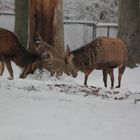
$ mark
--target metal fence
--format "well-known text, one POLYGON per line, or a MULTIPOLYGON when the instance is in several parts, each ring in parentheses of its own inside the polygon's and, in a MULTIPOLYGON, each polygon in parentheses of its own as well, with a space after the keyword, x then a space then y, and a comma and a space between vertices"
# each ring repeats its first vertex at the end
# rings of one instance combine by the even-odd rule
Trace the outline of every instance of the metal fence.
MULTIPOLYGON (((64 20, 64 29, 65 45, 67 44, 73 49, 75 49, 89 42, 99 36, 105 36, 116 37, 117 33, 117 29, 118 25, 115 23, 96 23, 92 21, 88 21, 70 20, 64 20)), ((12 31, 14 31, 15 18, 15 14, 14 13, 10 13, 4 12, 6 13, 2 12, 4 13, 0 13, 0 27, 2 27, 8 29, 12 31)))
POLYGON ((0 27, 2 27, 12 31, 14 31, 15 17, 14 11, 13 13, 3 12, 1 12, 0 15, 0 27))
POLYGON ((90 21, 78 21, 68 20, 64 20, 64 33, 65 41, 65 45, 67 44, 73 49, 79 48, 81 46, 89 42, 97 37, 101 36, 116 37, 117 35, 117 29, 118 25, 115 23, 97 23, 90 21))

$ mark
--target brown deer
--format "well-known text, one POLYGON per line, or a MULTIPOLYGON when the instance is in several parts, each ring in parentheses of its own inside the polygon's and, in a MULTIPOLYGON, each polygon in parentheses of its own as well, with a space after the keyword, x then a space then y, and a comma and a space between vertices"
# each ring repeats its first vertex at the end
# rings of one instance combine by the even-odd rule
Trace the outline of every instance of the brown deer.
POLYGON ((37 68, 44 68, 51 72, 51 75, 54 75, 55 72, 57 77, 58 76, 62 75, 63 72, 67 74, 68 75, 73 75, 71 76, 76 77, 77 75, 77 71, 69 66, 69 65, 66 64, 64 60, 54 47, 50 45, 44 41, 43 41, 41 37, 40 38, 38 42, 37 41, 38 45, 38 46, 36 50, 41 53, 41 61, 37 61, 26 69, 25 70, 21 75, 20 77, 23 78, 25 78, 28 74, 33 73, 36 69, 37 68))
POLYGON ((16 64, 17 65, 21 67, 26 67, 30 64, 31 64, 36 61, 36 60, 40 58, 40 56, 39 52, 35 51, 32 53, 26 50, 26 48, 21 45, 18 39, 14 33, 5 29, 1 28, 0 29, 0 75, 2 75, 4 70, 4 64, 6 64, 6 66, 10 75, 9 79, 13 79, 14 78, 13 74, 13 70, 11 65, 11 61, 15 62, 16 64))
POLYGON ((62 57, 57 51, 54 47, 43 41, 40 41, 39 44, 38 51, 41 52, 42 52, 41 59, 42 57, 42 63, 43 67, 44 67, 50 71, 54 73, 57 73, 57 77, 60 74, 64 73, 63 72, 67 74, 67 75, 71 75, 75 78, 77 75, 77 71, 68 65, 67 66, 63 58, 62 57), (39 47, 40 48, 42 49, 44 46, 45 48, 44 52, 40 51, 39 47))
POLYGON ((67 45, 65 61, 72 67, 78 70, 78 71, 82 71, 85 75, 84 85, 87 85, 87 81, 89 74, 95 69, 104 71, 103 72, 103 76, 104 86, 107 87, 107 75, 108 73, 111 79, 111 87, 114 87, 114 78, 113 69, 117 67, 118 67, 118 86, 115 87, 119 88, 121 85, 121 79, 125 69, 127 62, 128 56, 127 47, 122 40, 116 38, 100 37, 85 45, 80 48, 73 51, 70 51, 69 47, 67 45))

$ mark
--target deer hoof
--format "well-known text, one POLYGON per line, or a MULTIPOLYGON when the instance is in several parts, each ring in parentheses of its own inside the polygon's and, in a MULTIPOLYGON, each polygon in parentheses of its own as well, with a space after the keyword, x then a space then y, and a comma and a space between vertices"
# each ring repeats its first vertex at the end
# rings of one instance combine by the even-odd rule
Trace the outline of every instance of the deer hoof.
POLYGON ((8 80, 13 80, 15 78, 13 77, 8 77, 8 80))
POLYGON ((110 87, 111 90, 115 89, 113 88, 115 87, 110 87))
POLYGON ((116 88, 120 88, 119 84, 118 86, 114 87, 116 88))

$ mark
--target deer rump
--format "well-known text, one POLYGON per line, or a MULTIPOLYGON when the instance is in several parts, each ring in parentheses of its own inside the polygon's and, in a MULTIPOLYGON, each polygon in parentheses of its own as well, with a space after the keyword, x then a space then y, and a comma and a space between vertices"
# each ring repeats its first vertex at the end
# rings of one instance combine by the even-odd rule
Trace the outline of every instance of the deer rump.
POLYGON ((103 79, 105 87, 107 87, 107 74, 109 74, 111 79, 111 87, 114 87, 114 78, 113 69, 117 67, 118 67, 119 71, 118 82, 118 86, 116 87, 120 87, 121 83, 122 74, 124 73, 125 68, 127 64, 128 55, 127 51, 127 47, 122 40, 116 38, 100 37, 87 44, 76 50, 72 51, 70 51, 69 47, 67 47, 66 52, 67 53, 65 58, 66 62, 76 69, 85 73, 85 76, 84 85, 87 85, 87 81, 89 74, 95 69, 104 71, 103 72, 103 79))
POLYGON ((4 64, 6 64, 6 66, 10 75, 9 79, 13 79, 13 70, 11 65, 11 61, 15 62, 16 64, 17 65, 21 67, 25 67, 30 64, 31 64, 37 60, 38 58, 39 60, 39 53, 36 51, 35 51, 32 53, 26 50, 26 48, 21 45, 18 39, 14 33, 2 28, 0 28, 0 75, 2 75, 4 70, 4 64))

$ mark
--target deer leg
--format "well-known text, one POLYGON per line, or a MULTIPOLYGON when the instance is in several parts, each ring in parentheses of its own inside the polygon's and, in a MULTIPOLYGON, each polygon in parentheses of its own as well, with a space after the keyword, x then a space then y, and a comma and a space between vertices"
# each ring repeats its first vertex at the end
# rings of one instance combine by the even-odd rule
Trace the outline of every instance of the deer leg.
POLYGON ((121 64, 118 68, 118 86, 116 86, 116 88, 120 88, 121 86, 121 82, 122 76, 124 72, 126 66, 122 65, 121 64))
POLYGON ((115 87, 114 86, 114 79, 113 68, 109 68, 111 69, 108 69, 108 71, 111 81, 111 88, 115 87))
POLYGON ((87 86, 88 74, 85 74, 84 85, 87 86))
POLYGON ((21 75, 20 73, 20 78, 24 78, 25 72, 27 68, 26 66, 25 68, 23 68, 21 75))
POLYGON ((104 86, 107 87, 107 69, 103 69, 103 78, 104 86))
POLYGON ((56 72, 56 77, 59 78, 57 77, 62 76, 63 72, 59 71, 56 72))
POLYGON ((4 60, 6 64, 7 69, 10 75, 11 76, 7 78, 10 80, 12 80, 14 78, 13 73, 13 69, 12 68, 10 59, 6 58, 4 58, 4 60))
POLYGON ((31 65, 26 66, 23 70, 24 71, 20 74, 20 78, 26 78, 28 74, 33 72, 31 65))
POLYGON ((4 71, 4 61, 0 59, 0 76, 2 76, 4 71))

